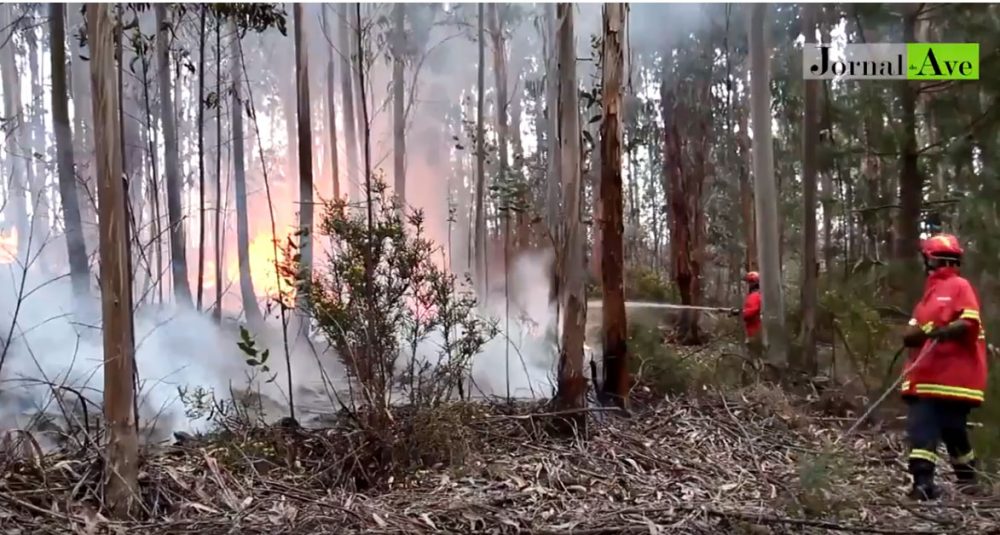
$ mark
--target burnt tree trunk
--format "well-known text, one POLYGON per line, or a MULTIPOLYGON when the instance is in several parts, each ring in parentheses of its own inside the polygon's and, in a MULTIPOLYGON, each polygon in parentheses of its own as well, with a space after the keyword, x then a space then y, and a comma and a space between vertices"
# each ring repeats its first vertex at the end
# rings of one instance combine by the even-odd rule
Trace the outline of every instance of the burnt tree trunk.
POLYGON ((627 356, 627 329, 624 299, 624 262, 622 176, 622 78, 624 69, 623 42, 626 5, 618 3, 605 4, 603 16, 602 93, 603 112, 600 137, 601 165, 600 197, 601 201, 601 258, 604 368, 603 393, 623 408, 626 404, 630 383, 627 356))

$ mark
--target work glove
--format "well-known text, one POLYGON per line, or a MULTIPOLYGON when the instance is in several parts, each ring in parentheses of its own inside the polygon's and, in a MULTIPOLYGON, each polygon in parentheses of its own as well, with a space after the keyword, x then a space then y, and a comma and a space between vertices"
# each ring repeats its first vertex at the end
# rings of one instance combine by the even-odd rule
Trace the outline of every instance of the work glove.
POLYGON ((738 316, 742 313, 741 309, 737 308, 732 308, 731 310, 730 308, 729 314, 733 316, 738 316))
POLYGON ((934 340, 951 340, 960 338, 967 332, 968 326, 967 322, 963 320, 956 320, 942 327, 936 327, 927 333, 927 337, 934 340))
POLYGON ((924 330, 917 324, 915 320, 911 320, 911 321, 903 336, 903 343, 905 347, 912 348, 917 348, 922 347, 928 337, 929 330, 924 330))

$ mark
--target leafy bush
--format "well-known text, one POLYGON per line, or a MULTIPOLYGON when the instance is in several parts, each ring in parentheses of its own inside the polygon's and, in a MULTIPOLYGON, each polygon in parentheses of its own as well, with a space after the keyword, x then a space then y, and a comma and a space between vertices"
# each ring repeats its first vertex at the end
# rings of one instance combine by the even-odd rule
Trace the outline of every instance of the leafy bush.
MULTIPOLYGON (((497 331, 475 314, 476 301, 467 284, 460 291, 455 277, 433 262, 439 250, 424 234, 424 219, 420 210, 407 215, 394 204, 383 181, 374 183, 370 210, 351 210, 342 199, 325 203, 318 233, 332 242, 331 254, 316 266, 306 288, 300 283, 297 291, 308 291, 307 309, 347 368, 353 396, 349 403, 351 411, 372 431, 384 430, 392 419, 391 394, 405 391, 414 407, 433 408, 452 399, 456 392, 461 395, 471 359, 497 331)), ((281 269, 286 278, 293 279, 299 271, 298 254, 285 254, 291 261, 281 269)))
POLYGON ((644 266, 629 268, 625 275, 625 294, 627 300, 641 300, 671 302, 677 301, 679 297, 674 287, 663 277, 656 272, 644 266))

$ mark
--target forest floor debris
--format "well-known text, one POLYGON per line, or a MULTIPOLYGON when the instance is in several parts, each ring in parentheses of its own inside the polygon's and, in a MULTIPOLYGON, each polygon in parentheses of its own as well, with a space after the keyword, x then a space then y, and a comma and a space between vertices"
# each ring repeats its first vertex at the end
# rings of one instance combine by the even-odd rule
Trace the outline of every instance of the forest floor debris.
POLYGON ((458 407, 455 419, 465 431, 449 434, 454 444, 441 444, 436 466, 388 474, 362 491, 348 475, 376 467, 380 459, 358 457, 358 437, 347 430, 258 429, 174 446, 145 458, 141 476, 145 522, 115 523, 101 515, 97 500, 102 462, 96 454, 35 456, 0 461, 0 530, 7 533, 454 533, 596 534, 601 533, 986 533, 1000 525, 1000 499, 963 497, 951 488, 949 469, 942 470, 946 498, 935 504, 914 504, 902 498, 907 484, 900 432, 863 430, 836 451, 833 445, 849 421, 804 412, 782 394, 760 387, 725 395, 708 391, 697 395, 666 399, 637 409, 627 419, 608 411, 591 412, 588 440, 547 438, 537 404, 498 408, 480 405, 458 407))

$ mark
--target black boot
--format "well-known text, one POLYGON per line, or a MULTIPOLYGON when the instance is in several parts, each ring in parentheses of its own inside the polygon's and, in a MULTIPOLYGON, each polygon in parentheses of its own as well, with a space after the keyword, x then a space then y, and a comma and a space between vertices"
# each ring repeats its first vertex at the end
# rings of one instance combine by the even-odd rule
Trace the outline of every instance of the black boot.
POLYGON ((962 493, 971 496, 979 496, 983 495, 983 489, 977 483, 977 461, 974 459, 966 463, 957 464, 953 464, 953 468, 955 472, 957 483, 956 487, 962 493))
POLYGON ((934 482, 934 463, 923 459, 910 459, 909 464, 909 470, 913 478, 913 486, 908 495, 909 498, 919 501, 924 501, 937 499, 941 493, 939 488, 934 482))

